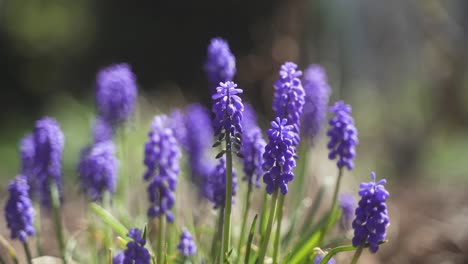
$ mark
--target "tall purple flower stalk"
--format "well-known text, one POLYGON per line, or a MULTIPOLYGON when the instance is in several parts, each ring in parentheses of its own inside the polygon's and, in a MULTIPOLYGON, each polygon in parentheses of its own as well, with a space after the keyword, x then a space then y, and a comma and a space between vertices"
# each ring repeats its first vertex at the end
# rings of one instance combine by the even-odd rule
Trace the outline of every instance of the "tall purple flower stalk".
POLYGON ((64 144, 64 136, 56 120, 45 116, 45 118, 37 121, 34 130, 34 146, 35 150, 34 161, 34 173, 38 186, 42 204, 50 208, 51 204, 50 196, 51 192, 50 188, 51 184, 55 184, 60 194, 61 193, 62 181, 61 163, 64 144))
POLYGON ((203 196, 207 195, 204 190, 209 176, 215 165, 214 160, 209 157, 209 151, 211 147, 214 135, 212 128, 212 123, 208 109, 199 104, 191 104, 186 109, 185 124, 188 131, 186 139, 186 150, 188 155, 190 171, 191 173, 192 181, 199 186, 203 196))
POLYGON ((188 133, 187 129, 185 125, 185 116, 183 112, 179 109, 175 109, 170 113, 169 118, 169 124, 168 126, 172 129, 173 133, 179 144, 183 149, 187 150, 187 133, 188 133))
POLYGON ((80 178, 81 188, 93 201, 102 200, 105 191, 112 193, 116 190, 115 189, 117 178, 118 162, 115 151, 115 145, 111 140, 99 142, 92 146, 87 148, 82 152, 81 159, 78 165, 78 171, 80 178))
POLYGON ((216 93, 211 97, 215 102, 213 106, 213 112, 216 114, 213 122, 215 135, 218 139, 214 146, 215 147, 221 144, 222 140, 226 142, 226 149, 216 156, 219 157, 226 152, 232 152, 232 146, 234 146, 236 154, 240 155, 239 151, 241 146, 242 126, 241 122, 242 120, 244 108, 242 101, 242 99, 237 95, 243 93, 242 89, 237 88, 236 84, 232 82, 228 82, 224 83, 220 83, 216 93))
POLYGON ((179 147, 173 133, 172 129, 168 128, 167 116, 162 115, 155 117, 151 126, 151 130, 148 135, 149 138, 145 146, 145 156, 144 163, 147 169, 144 175, 144 179, 150 182, 148 189, 148 195, 151 205, 148 211, 148 216, 153 217, 157 217, 165 215, 169 222, 173 222, 174 216, 171 210, 175 203, 175 192, 178 178, 180 153, 179 147))
POLYGON ((34 209, 28 193, 29 189, 26 178, 22 175, 18 175, 15 180, 11 181, 8 188, 9 196, 5 208, 5 214, 7 225, 11 232, 10 239, 19 239, 22 243, 26 242, 28 236, 33 236, 35 232, 34 225, 34 209))
POLYGON ((300 120, 305 102, 305 93, 300 79, 299 78, 303 73, 297 69, 297 65, 291 62, 286 62, 281 67, 279 73, 280 77, 275 84, 275 91, 273 101, 273 108, 276 117, 287 119, 287 124, 292 126, 291 131, 293 133, 293 145, 296 147, 299 143, 299 139, 300 120))
POLYGON ((243 140, 241 149, 241 153, 243 157, 243 166, 244 176, 242 180, 246 181, 250 184, 255 184, 258 188, 260 185, 259 179, 263 173, 262 165, 263 161, 263 155, 266 143, 263 138, 261 130, 258 126, 256 121, 255 112, 250 104, 245 104, 244 116, 242 124, 245 129, 243 136, 243 140))
POLYGON ((135 76, 128 64, 123 63, 121 64, 115 64, 103 69, 97 74, 96 87, 96 102, 98 114, 109 124, 116 125, 125 121, 130 117, 133 112, 137 95, 137 88, 135 76))
MULTIPOLYGON (((151 264, 151 257, 148 250, 145 248, 146 240, 142 236, 142 231, 136 228, 132 228, 127 235, 127 236, 133 240, 127 243, 127 247, 124 251, 122 264, 151 264)), ((122 257, 120 256, 116 259, 114 258, 115 263, 120 263, 117 261, 121 261, 122 257)))
POLYGON ((36 183, 34 175, 34 165, 35 153, 34 138, 32 133, 26 135, 21 139, 19 148, 20 154, 20 166, 21 174, 25 176, 27 180, 29 187, 29 192, 33 194, 36 188, 36 183))
MULTIPOLYGON (((208 195, 208 199, 214 204, 214 209, 225 206, 226 190, 226 162, 224 157, 219 159, 217 166, 213 170, 209 178, 207 185, 207 189, 206 191, 208 195)), ((233 168, 232 187, 232 194, 233 198, 236 194, 237 184, 237 179, 235 174, 235 170, 233 168)))
POLYGON ((205 71, 212 90, 213 92, 220 82, 232 81, 234 76, 236 72, 236 61, 234 56, 231 52, 228 43, 224 39, 217 37, 219 38, 213 38, 208 46, 206 64, 205 62, 204 69, 205 71))
POLYGON ((303 136, 304 135, 313 143, 318 135, 325 120, 328 102, 331 90, 327 80, 327 76, 325 71, 320 65, 311 65, 304 71, 303 84, 305 92, 305 99, 304 110, 302 120, 302 126, 301 131, 303 136))
POLYGON ((187 257, 195 255, 197 249, 195 243, 191 234, 186 230, 184 230, 181 235, 180 237, 180 241, 177 247, 177 248, 181 253, 184 257, 187 257))
POLYGON ((262 166, 265 173, 262 180, 266 183, 266 191, 271 195, 277 187, 281 190, 282 194, 286 194, 288 191, 287 183, 294 179, 294 169, 296 165, 295 156, 295 148, 293 142, 294 138, 293 125, 287 125, 288 121, 287 119, 281 119, 278 117, 273 121, 271 123, 271 127, 267 132, 269 141, 265 148, 265 152, 263 156, 264 162, 262 166))
POLYGON ((354 231, 354 236, 352 240, 353 246, 361 246, 368 241, 370 251, 374 253, 378 251, 380 242, 386 239, 386 229, 390 222, 389 216, 388 215, 386 201, 389 196, 388 192, 385 188, 386 181, 384 178, 376 183, 376 177, 374 172, 371 172, 372 181, 367 183, 361 183, 359 194, 361 198, 355 212, 355 218, 352 224, 354 231))
POLYGON ((342 212, 339 222, 340 226, 342 230, 347 231, 350 229, 352 221, 354 216, 354 212, 356 208, 356 201, 353 195, 349 194, 341 194, 339 197, 338 202, 342 212))
POLYGON ((351 170, 354 168, 354 164, 353 160, 356 154, 355 148, 358 143, 358 133, 354 124, 354 120, 351 114, 351 107, 342 101, 338 101, 329 110, 336 115, 329 121, 330 128, 327 133, 327 135, 330 139, 327 146, 330 151, 329 154, 329 159, 333 160, 338 158, 337 165, 339 169, 345 167, 351 170))

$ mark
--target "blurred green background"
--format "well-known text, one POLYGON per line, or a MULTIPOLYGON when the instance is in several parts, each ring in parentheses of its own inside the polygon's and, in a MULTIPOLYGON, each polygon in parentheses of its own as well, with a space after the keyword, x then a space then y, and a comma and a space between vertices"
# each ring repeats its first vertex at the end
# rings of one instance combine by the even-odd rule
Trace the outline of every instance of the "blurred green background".
MULTIPOLYGON (((342 98, 352 106, 360 141, 354 174, 356 182, 367 179, 370 171, 375 170, 378 176, 390 179, 390 190, 396 194, 394 210, 402 215, 415 212, 420 218, 408 218, 409 223, 428 216, 438 220, 436 211, 449 207, 461 213, 466 224, 468 210, 464 204, 468 187, 468 109, 468 0, 393 0, 367 0, 213 1, 186 1, 0 0, 0 188, 4 191, 8 182, 18 171, 18 140, 32 129, 35 120, 45 115, 58 118, 66 137, 64 168, 68 183, 74 182, 76 164, 80 149, 87 143, 94 114, 94 77, 99 69, 112 63, 129 62, 138 78, 141 115, 149 117, 156 112, 198 101, 209 104, 208 84, 202 68, 208 43, 212 37, 219 36, 227 39, 237 60, 236 82, 244 89, 246 101, 255 102, 256 108, 264 121, 270 120, 273 86, 280 64, 287 60, 296 61, 302 69, 311 63, 319 63, 326 68, 332 89, 331 102, 342 98), (418 201, 413 207, 400 205, 413 198, 418 201), (444 199, 446 203, 434 203, 444 199)), ((443 223, 450 223, 448 215, 440 216, 443 223)), ((468 230, 462 240, 468 248, 468 230)), ((395 257, 393 263, 406 263, 395 257)), ((142 142, 145 131, 139 131, 142 142)))

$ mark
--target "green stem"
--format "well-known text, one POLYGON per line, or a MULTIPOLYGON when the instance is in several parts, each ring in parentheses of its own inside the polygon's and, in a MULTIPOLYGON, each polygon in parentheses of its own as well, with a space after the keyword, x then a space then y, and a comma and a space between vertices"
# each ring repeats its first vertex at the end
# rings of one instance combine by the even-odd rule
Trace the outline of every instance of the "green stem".
POLYGON ((265 190, 263 198, 263 203, 260 221, 259 226, 260 239, 260 243, 261 245, 264 238, 265 233, 268 219, 267 217, 268 213, 268 194, 265 190))
POLYGON ((277 217, 277 222, 275 239, 274 244, 273 260, 273 264, 277 264, 278 262, 277 260, 280 254, 280 250, 281 232, 281 226, 283 214, 283 209, 285 197, 285 195, 281 194, 280 193, 277 208, 278 212, 277 217))
POLYGON ((50 192, 52 204, 53 218, 54 218, 56 235, 57 243, 58 243, 61 254, 62 259, 64 264, 67 264, 66 252, 65 247, 65 242, 64 238, 63 233, 62 219, 60 213, 60 202, 59 193, 57 187, 57 185, 51 182, 50 187, 50 192))
POLYGON ((333 194, 332 205, 327 218, 327 223, 324 229, 324 232, 321 233, 320 242, 323 241, 325 234, 329 232, 333 226, 333 224, 331 220, 333 215, 336 210, 337 200, 340 187, 341 181, 343 174, 343 170, 341 167, 339 170, 338 176, 333 194))
POLYGON ((41 240, 41 216, 42 218, 41 211, 41 207, 38 203, 35 209, 38 216, 39 217, 35 217, 35 227, 36 245, 38 257, 43 255, 43 252, 41 240))
POLYGON ((241 248, 243 244, 245 237, 245 232, 246 224, 251 203, 252 185, 252 184, 250 181, 248 184, 248 188, 246 200, 243 217, 241 228, 241 233, 240 238, 238 244, 238 257, 236 263, 240 263, 241 257, 240 259, 241 252, 241 248))
POLYGON ((164 254, 165 233, 165 230, 166 220, 164 215, 161 215, 159 218, 158 238, 157 245, 157 253, 156 251, 157 257, 157 263, 159 264, 163 264, 164 254))
POLYGON ((261 247, 259 252, 259 256, 256 263, 259 264, 263 264, 266 253, 268 246, 268 244, 272 229, 277 205, 278 195, 279 191, 277 187, 275 191, 274 191, 271 203, 270 212, 268 220, 267 228, 266 230, 264 239, 263 239, 261 247))
POLYGON ((22 242, 24 250, 25 252, 25 256, 26 254, 28 264, 32 264, 32 258, 30 250, 28 245, 27 242, 23 242, 23 244, 22 242))
MULTIPOLYGON (((230 250, 230 240, 231 222, 232 200, 232 181, 233 177, 232 172, 232 153, 229 145, 225 148, 227 149, 226 156, 226 181, 225 204, 224 228, 223 233, 223 254, 220 259, 224 261, 225 256, 229 260, 228 253, 230 250)), ((227 132, 226 141, 228 145, 230 143, 230 136, 227 132)))
POLYGON ((359 246, 356 251, 351 262, 351 264, 355 264, 357 263, 360 256, 362 254, 363 248, 362 246, 359 246))
POLYGON ((212 243, 211 254, 213 263, 217 263, 217 255, 223 252, 222 248, 219 247, 223 245, 220 242, 222 239, 223 226, 224 218, 224 207, 220 207, 222 208, 219 208, 219 214, 218 219, 217 228, 214 234, 212 243))

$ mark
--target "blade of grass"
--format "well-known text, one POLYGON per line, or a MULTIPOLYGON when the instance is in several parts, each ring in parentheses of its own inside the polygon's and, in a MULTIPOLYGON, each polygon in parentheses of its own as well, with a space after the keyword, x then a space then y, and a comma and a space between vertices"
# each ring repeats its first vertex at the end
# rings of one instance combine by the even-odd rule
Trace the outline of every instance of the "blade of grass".
POLYGON ((257 219, 258 219, 258 214, 256 214, 254 218, 251 226, 250 229, 248 238, 247 243, 246 253, 245 257, 244 264, 248 264, 248 263, 250 259, 251 248, 255 231, 257 219))
POLYGON ((99 218, 110 226, 123 238, 127 238, 128 229, 120 222, 109 212, 97 204, 95 203, 91 203, 90 206, 91 209, 99 218))

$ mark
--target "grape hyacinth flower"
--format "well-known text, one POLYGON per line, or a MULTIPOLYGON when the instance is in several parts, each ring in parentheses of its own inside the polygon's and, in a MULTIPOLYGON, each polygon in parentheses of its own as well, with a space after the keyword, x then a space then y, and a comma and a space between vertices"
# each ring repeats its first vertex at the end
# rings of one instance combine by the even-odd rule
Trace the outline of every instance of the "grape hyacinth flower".
POLYGON ((358 143, 358 133, 354 124, 354 120, 351 114, 351 107, 342 101, 338 101, 330 109, 335 115, 329 122, 330 127, 327 133, 327 135, 330 139, 327 146, 330 151, 329 156, 330 160, 338 159, 337 164, 339 169, 345 167, 351 170, 354 168, 354 164, 353 160, 356 154, 355 148, 358 143))
MULTIPOLYGON (((324 257, 326 255, 318 254, 317 254, 315 258, 314 257, 314 261, 313 264, 320 264, 320 263, 324 257)), ((329 260, 328 260, 327 264, 336 264, 336 261, 332 258, 329 260)))
POLYGON ((207 59, 204 68, 205 71, 212 90, 213 92, 218 84, 222 82, 232 81, 234 76, 236 72, 236 61, 234 56, 231 52, 228 43, 223 39, 218 37, 212 39, 208 47, 207 54, 207 59))
POLYGON ((157 217, 164 214, 169 222, 173 222, 174 218, 171 209, 175 202, 175 192, 177 183, 177 179, 179 172, 179 167, 180 151, 173 133, 172 129, 168 128, 167 117, 164 115, 155 117, 151 126, 151 130, 148 135, 149 138, 145 146, 145 156, 144 163, 147 169, 144 175, 144 179, 150 182, 148 189, 148 196, 151 203, 148 213, 148 217, 157 217))
POLYGON ((5 214, 7 225, 11 232, 10 239, 18 239, 25 244, 28 236, 33 236, 35 232, 34 225, 34 209, 28 193, 29 188, 26 177, 22 175, 18 175, 15 180, 11 181, 8 188, 9 196, 5 208, 5 214))
POLYGON ((81 159, 78 165, 78 170, 82 190, 94 201, 102 201, 104 191, 114 193, 117 179, 118 161, 116 157, 116 152, 114 143, 109 140, 108 141, 98 142, 93 146, 85 149, 82 154, 81 159))
POLYGON ((280 79, 275 82, 275 91, 273 101, 273 108, 276 117, 287 119, 288 123, 287 124, 292 126, 293 138, 293 144, 295 147, 299 145, 299 138, 300 120, 305 102, 305 93, 300 79, 299 78, 303 73, 297 69, 297 64, 290 62, 286 62, 281 67, 280 72, 279 70, 280 79))
POLYGON ((326 110, 331 90, 327 80, 327 76, 325 71, 320 65, 311 65, 304 71, 303 84, 305 92, 305 101, 303 114, 301 131, 310 141, 312 143, 314 142, 320 131, 326 117, 326 110))
MULTIPOLYGON (((217 166, 213 169, 212 173, 209 178, 207 186, 208 199, 214 204, 214 209, 216 209, 225 206, 225 202, 226 194, 225 196, 226 188, 226 162, 224 157, 219 159, 217 166)), ((234 197, 236 194, 237 184, 237 180, 235 171, 233 168, 232 175, 233 175, 232 180, 232 196, 234 197)), ((232 202, 234 203, 234 199, 232 202)))
POLYGON ((137 97, 137 91, 136 78, 129 65, 124 63, 120 64, 115 64, 103 69, 97 74, 96 87, 96 100, 98 115, 110 124, 116 125, 125 121, 132 115, 137 97))
POLYGON ((390 222, 387 210, 386 200, 389 196, 388 192, 385 188, 386 180, 382 179, 376 183, 376 176, 374 172, 371 173, 372 181, 367 183, 361 183, 359 194, 361 198, 355 212, 355 218, 352 224, 354 231, 354 236, 352 240, 352 244, 357 247, 362 245, 367 242, 369 243, 369 248, 372 253, 378 252, 380 242, 386 239, 386 229, 390 222))
POLYGON ((179 244, 178 244, 177 248, 184 257, 187 257, 195 255, 197 250, 194 240, 193 242, 193 238, 190 233, 186 230, 184 230, 181 235, 179 244))
POLYGON ((94 142, 96 143, 105 141, 112 140, 114 132, 113 127, 107 121, 100 117, 97 117, 93 126, 93 132, 94 142))
POLYGON ((119 252, 113 257, 112 264, 123 264, 125 256, 123 252, 119 252))
POLYGON ((353 221, 354 213, 356 206, 356 201, 354 197, 350 194, 341 194, 338 199, 339 205, 340 209, 341 207, 342 213, 339 222, 342 230, 347 231, 350 229, 352 221, 353 221))
POLYGON ((142 264, 151 264, 151 257, 148 251, 145 247, 146 241, 142 236, 142 231, 136 228, 132 228, 127 235, 127 236, 133 240, 127 243, 127 247, 124 252, 123 264, 131 264, 135 263, 142 264))
POLYGON ((179 109, 174 109, 171 113, 169 117, 169 122, 168 126, 172 129, 173 133, 179 144, 182 148, 187 149, 187 133, 188 133, 186 128, 184 119, 185 119, 184 113, 179 109))
POLYGON ((211 98, 216 101, 212 109, 215 114, 215 118, 213 122, 215 136, 218 136, 218 139, 214 146, 215 147, 221 144, 222 139, 226 141, 226 150, 217 155, 219 157, 226 152, 231 152, 231 146, 233 142, 238 155, 239 153, 241 143, 242 127, 241 123, 243 115, 244 107, 241 98, 237 95, 243 93, 242 89, 237 88, 236 84, 232 82, 227 82, 225 83, 221 83, 216 92, 211 98))
POLYGON ((211 147, 214 135, 212 128, 212 123, 208 109, 199 104, 191 104, 186 109, 185 124, 190 133, 187 133, 186 144, 187 142, 186 148, 189 159, 189 165, 191 173, 192 181, 199 186, 202 192, 203 196, 207 196, 205 189, 209 176, 215 165, 213 160, 209 159, 208 152, 211 147))
POLYGON ((19 148, 20 152, 20 166, 21 174, 25 176, 27 180, 30 189, 30 193, 34 193, 34 191, 36 184, 34 180, 34 168, 35 150, 33 134, 30 133, 26 135, 21 139, 19 148))
POLYGON ((61 166, 64 143, 64 136, 56 120, 48 117, 42 119, 37 121, 34 132, 34 146, 35 150, 34 167, 34 172, 38 185, 41 201, 43 205, 50 208, 51 204, 51 199, 50 201, 51 194, 50 185, 55 184, 60 195, 61 192, 62 178, 61 166))
POLYGON ((281 119, 278 117, 273 121, 271 123, 271 127, 267 132, 269 141, 265 147, 265 152, 263 156, 264 162, 262 166, 264 171, 266 172, 263 177, 263 181, 267 184, 266 190, 270 195, 274 192, 276 188, 280 189, 282 194, 286 194, 288 192, 288 188, 287 184, 295 177, 293 171, 296 165, 295 156, 295 150, 293 143, 294 134, 292 131, 293 127, 291 125, 287 125, 288 121, 287 119, 281 119))

